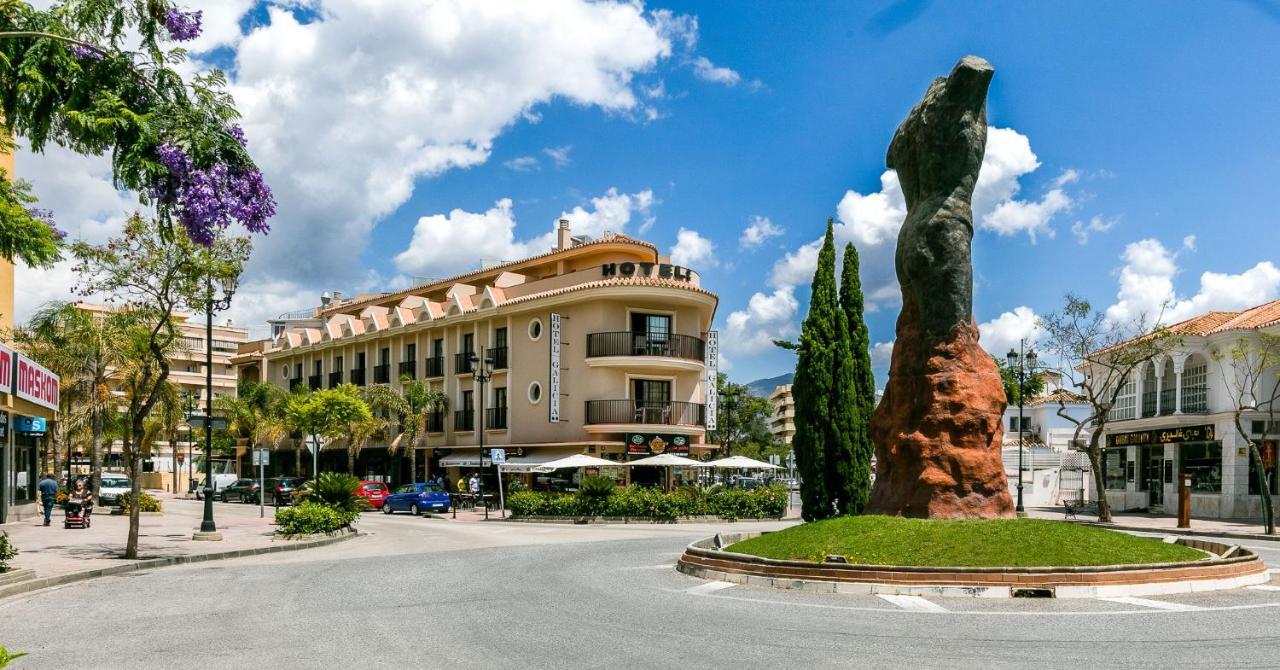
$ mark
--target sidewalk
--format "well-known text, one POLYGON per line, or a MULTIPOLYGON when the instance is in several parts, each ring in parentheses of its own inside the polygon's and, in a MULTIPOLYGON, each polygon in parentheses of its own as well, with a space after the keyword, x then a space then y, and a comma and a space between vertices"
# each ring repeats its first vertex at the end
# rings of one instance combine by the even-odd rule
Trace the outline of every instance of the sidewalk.
MULTIPOLYGON (((40 577, 54 577, 89 570, 107 568, 122 562, 129 524, 128 516, 111 516, 109 508, 94 509, 91 529, 63 529, 63 513, 55 507, 52 526, 43 527, 41 517, 0 525, 20 553, 9 563, 15 568, 30 568, 40 577)), ((281 543, 274 540, 273 509, 267 508, 265 518, 257 518, 257 507, 230 510, 226 504, 215 506, 215 522, 223 541, 192 541, 192 533, 199 528, 203 513, 203 503, 163 497, 163 514, 142 514, 140 519, 139 556, 141 560, 210 554, 267 547, 281 543)))
MULTIPOLYGON (((1270 541, 1280 541, 1280 535, 1267 536, 1259 519, 1204 519, 1192 518, 1190 529, 1177 529, 1177 517, 1171 516, 1112 511, 1112 523, 1102 525, 1120 530, 1187 535, 1201 535, 1240 539, 1248 539, 1270 541)), ((1028 516, 1041 519, 1064 520, 1065 516, 1062 507, 1028 507, 1028 516)), ((1096 514, 1081 513, 1075 521, 1094 524, 1098 523, 1096 514)))

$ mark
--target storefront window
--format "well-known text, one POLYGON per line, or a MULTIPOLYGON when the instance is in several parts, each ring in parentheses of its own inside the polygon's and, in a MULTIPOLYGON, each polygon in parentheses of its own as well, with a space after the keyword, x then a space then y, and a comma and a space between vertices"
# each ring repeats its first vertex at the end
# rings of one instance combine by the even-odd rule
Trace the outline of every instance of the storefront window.
MULTIPOLYGON (((1276 461, 1278 442, 1274 440, 1264 440, 1257 443, 1264 467, 1265 479, 1268 485, 1269 492, 1273 494, 1280 492, 1280 487, 1277 483, 1276 470, 1276 461)), ((1250 496, 1259 494, 1257 462, 1249 452, 1249 478, 1248 485, 1250 496)))
POLYGON ((1123 450, 1109 450, 1106 454, 1105 465, 1104 463, 1105 485, 1108 490, 1125 490, 1125 454, 1123 450))
POLYGON ((1191 476, 1193 493, 1216 493, 1221 491, 1222 481, 1222 448, 1220 442, 1209 442, 1205 443, 1190 443, 1179 445, 1180 471, 1191 476))

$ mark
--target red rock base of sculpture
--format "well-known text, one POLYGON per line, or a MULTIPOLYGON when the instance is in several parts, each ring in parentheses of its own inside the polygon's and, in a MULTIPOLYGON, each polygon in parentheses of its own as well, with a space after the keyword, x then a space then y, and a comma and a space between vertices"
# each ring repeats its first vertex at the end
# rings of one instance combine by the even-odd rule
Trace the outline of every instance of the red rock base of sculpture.
POLYGON ((979 346, 979 331, 973 323, 958 323, 944 339, 926 343, 919 324, 914 322, 915 307, 905 304, 899 318, 888 384, 870 425, 877 456, 876 477, 867 513, 929 518, 1003 518, 1015 515, 1002 460, 1003 418, 1006 400, 999 371, 990 355, 979 346))

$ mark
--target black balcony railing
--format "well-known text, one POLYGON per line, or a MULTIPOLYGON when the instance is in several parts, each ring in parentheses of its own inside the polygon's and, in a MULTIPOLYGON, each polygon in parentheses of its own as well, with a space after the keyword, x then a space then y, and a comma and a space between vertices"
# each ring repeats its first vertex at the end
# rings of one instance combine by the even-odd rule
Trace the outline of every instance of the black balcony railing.
POLYGON ((317 390, 321 388, 322 376, 319 374, 313 374, 308 377, 308 386, 313 390, 317 390))
POLYGON ((702 339, 690 336, 670 334, 664 335, 624 332, 589 333, 587 344, 587 357, 618 356, 658 356, 703 361, 705 352, 705 343, 702 339))
POLYGON ((328 374, 328 386, 331 388, 341 385, 343 381, 343 375, 342 371, 335 371, 328 374))
POLYGON ((378 384, 386 384, 390 382, 390 364, 382 364, 373 366, 373 383, 378 384))
POLYGON ((485 424, 487 429, 506 429, 508 426, 508 407, 485 408, 485 424))
POLYGON ((445 429, 445 413, 440 411, 429 413, 426 418, 426 431, 429 433, 442 433, 445 429))
POLYGON ((494 369, 507 369, 509 366, 508 358, 509 348, 504 346, 502 347, 496 347, 489 349, 486 353, 492 358, 494 369))
POLYGON ((357 386, 364 386, 366 382, 366 368, 356 368, 351 370, 350 375, 350 382, 357 386))
POLYGON ((1142 413, 1141 417, 1152 417, 1156 415, 1156 399, 1157 393, 1153 391, 1143 393, 1142 413))
POLYGON ((401 377, 407 375, 412 379, 416 379, 416 361, 403 361, 398 364, 398 372, 401 377))
POLYGON ((470 431, 474 430, 474 410, 459 410, 454 412, 454 430, 459 431, 470 431))
POLYGON ((1174 389, 1161 390, 1160 397, 1160 415, 1165 416, 1172 415, 1177 408, 1175 407, 1176 401, 1176 393, 1174 389))
POLYGON ((675 401, 666 402, 652 401, 629 400, 586 400, 585 424, 640 424, 705 426, 705 404, 675 401))
POLYGON ((464 352, 454 354, 454 368, 455 374, 471 373, 474 369, 471 359, 475 352, 464 352))
POLYGON ((432 377, 442 377, 445 373, 444 356, 430 357, 425 359, 425 376, 429 378, 432 377))

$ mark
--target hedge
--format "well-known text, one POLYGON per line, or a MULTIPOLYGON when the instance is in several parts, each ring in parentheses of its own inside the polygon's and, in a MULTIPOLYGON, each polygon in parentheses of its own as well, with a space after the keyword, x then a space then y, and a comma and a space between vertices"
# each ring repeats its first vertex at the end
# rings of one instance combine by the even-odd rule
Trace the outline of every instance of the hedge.
MULTIPOLYGON (((145 491, 141 491, 139 498, 141 501, 139 511, 144 512, 162 512, 162 506, 161 501, 145 491)), ((117 504, 126 514, 129 513, 132 505, 132 492, 127 493, 123 493, 117 496, 117 504)))
POLYGON ((780 518, 787 508, 787 491, 780 485, 746 490, 718 487, 710 490, 687 488, 669 492, 633 485, 618 489, 608 496, 521 491, 511 494, 506 504, 514 517, 543 516, 580 518, 594 516, 644 518, 658 520, 672 520, 683 517, 716 516, 731 520, 746 518, 780 518))
POLYGON ((275 518, 280 534, 288 537, 315 534, 327 534, 349 526, 358 516, 358 512, 339 509, 323 503, 306 500, 297 505, 277 510, 275 518))

